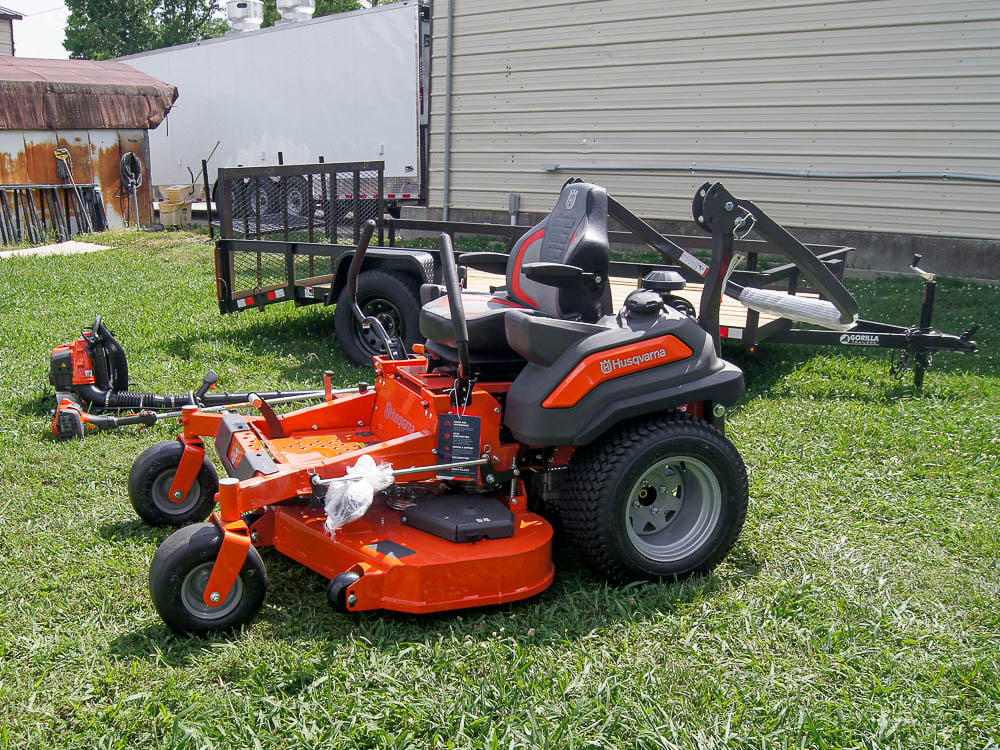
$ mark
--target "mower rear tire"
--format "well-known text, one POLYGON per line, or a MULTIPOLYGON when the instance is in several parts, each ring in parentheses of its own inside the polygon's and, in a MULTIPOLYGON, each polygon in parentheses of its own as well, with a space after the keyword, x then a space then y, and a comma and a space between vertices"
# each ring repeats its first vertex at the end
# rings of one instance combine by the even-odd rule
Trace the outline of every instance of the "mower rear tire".
POLYGON ((206 520, 214 508, 219 485, 217 471, 206 455, 193 486, 183 500, 176 502, 170 499, 169 491, 184 451, 184 445, 176 440, 156 443, 138 456, 132 466, 128 481, 129 496, 136 513, 146 522, 155 526, 179 526, 206 520))
POLYGON ((175 532, 160 545, 155 554, 150 568, 149 583, 153 602, 161 618, 173 631, 187 635, 200 635, 227 631, 250 622, 259 612, 263 604, 268 583, 265 569, 257 549, 251 546, 237 579, 226 599, 216 607, 204 603, 203 596, 222 543, 223 533, 214 523, 202 523, 186 527, 175 532))
MULTIPOLYGON (((400 339, 406 352, 410 352, 413 344, 420 341, 419 324, 420 305, 417 282, 406 276, 377 269, 361 272, 358 278, 357 302, 364 314, 378 319, 391 337, 396 337, 400 339)), ((356 366, 371 366, 373 356, 386 354, 384 348, 373 330, 364 331, 352 312, 346 286, 339 295, 334 316, 335 331, 341 347, 348 358, 356 366)))
POLYGON ((735 447, 722 433, 706 423, 681 413, 626 423, 572 456, 560 503, 561 519, 574 546, 595 571, 616 584, 637 580, 677 580, 714 569, 732 548, 743 526, 748 506, 748 482, 745 466, 735 447))

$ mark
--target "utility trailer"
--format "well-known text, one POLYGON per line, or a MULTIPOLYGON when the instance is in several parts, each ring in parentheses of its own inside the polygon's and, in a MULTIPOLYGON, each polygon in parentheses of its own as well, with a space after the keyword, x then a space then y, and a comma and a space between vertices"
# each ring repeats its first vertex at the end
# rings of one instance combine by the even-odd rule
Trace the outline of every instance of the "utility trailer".
MULTIPOLYGON (((511 247, 533 227, 399 219, 385 216, 381 162, 219 170, 223 196, 220 214, 221 237, 216 244, 217 291, 222 314, 289 301, 297 305, 336 304, 335 329, 343 350, 354 364, 364 365, 383 350, 378 332, 358 326, 345 300, 346 274, 366 221, 374 220, 377 245, 369 249, 359 281, 359 303, 364 313, 378 319, 389 334, 399 338, 407 349, 421 341, 418 322, 422 284, 441 282, 438 251, 395 248, 396 233, 400 230, 499 237, 511 247), (312 199, 302 212, 263 213, 259 197, 265 180, 284 187, 292 180, 302 181, 312 199)), ((820 315, 819 323, 835 330, 796 327, 796 320, 810 321, 810 313, 831 302, 856 312, 855 302, 842 283, 849 246, 802 245, 750 201, 732 201, 741 240, 717 227, 703 226, 712 236, 664 236, 609 197, 609 214, 628 230, 608 233, 614 247, 641 245, 668 250, 679 261, 673 266, 619 261, 610 263, 612 308, 619 310, 627 294, 642 285, 653 271, 673 270, 687 280, 682 290, 676 282, 665 300, 695 317, 702 318, 701 302, 707 283, 722 300, 716 319, 702 322, 718 333, 717 339, 735 340, 752 349, 764 341, 888 348, 901 350, 900 369, 912 366, 918 388, 935 351, 976 351, 973 328, 958 337, 933 330, 934 278, 925 273, 924 304, 918 326, 906 327, 858 319, 830 321, 820 315), (706 258, 720 252, 728 253, 725 262, 730 271, 724 280, 703 279, 706 258), (746 297, 767 297, 762 310, 749 306, 746 297), (792 261, 761 268, 776 255, 792 261), (752 290, 733 300, 733 289, 752 290), (753 229, 762 239, 745 239, 753 229), (735 268, 744 259, 745 269, 735 268)), ((485 269, 477 269, 471 259, 481 253, 468 256, 465 284, 470 290, 487 291, 505 284, 506 255, 489 253, 485 269)))

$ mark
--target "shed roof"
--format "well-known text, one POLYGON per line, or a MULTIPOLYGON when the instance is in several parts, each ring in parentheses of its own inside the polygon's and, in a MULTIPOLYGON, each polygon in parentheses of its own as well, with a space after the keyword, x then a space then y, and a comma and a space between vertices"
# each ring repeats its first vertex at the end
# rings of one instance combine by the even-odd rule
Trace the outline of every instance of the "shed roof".
POLYGON ((14 20, 22 20, 22 15, 15 11, 2 6, 0 6, 0 18, 4 18, 14 20))
POLYGON ((8 57, 0 57, 0 129, 24 129, 155 128, 164 118, 177 98, 177 89, 124 63, 102 61, 37 59, 8 57))

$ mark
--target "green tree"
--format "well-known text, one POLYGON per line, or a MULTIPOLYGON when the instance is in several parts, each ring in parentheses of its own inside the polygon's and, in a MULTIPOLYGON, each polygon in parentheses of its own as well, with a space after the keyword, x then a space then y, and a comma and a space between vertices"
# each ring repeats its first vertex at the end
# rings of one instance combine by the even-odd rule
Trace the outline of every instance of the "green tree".
POLYGON ((223 15, 221 15, 216 0, 161 0, 155 13, 159 26, 159 42, 156 48, 176 45, 213 37, 220 36, 226 32, 228 25, 223 15))
POLYGON ((72 58, 101 60, 199 40, 220 35, 226 31, 226 22, 219 12, 217 0, 65 0, 70 12, 66 27, 65 46, 72 58))

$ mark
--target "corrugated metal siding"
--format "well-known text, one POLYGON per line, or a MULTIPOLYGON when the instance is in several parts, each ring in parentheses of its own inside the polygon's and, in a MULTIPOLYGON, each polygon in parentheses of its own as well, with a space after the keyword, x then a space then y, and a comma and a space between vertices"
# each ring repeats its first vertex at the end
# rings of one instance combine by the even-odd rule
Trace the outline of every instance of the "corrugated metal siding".
POLYGON ((177 89, 122 63, 106 61, 32 59, 14 57, 0 58, 0 129, 23 130, 58 128, 94 129, 105 128, 154 128, 161 123, 178 96, 177 89))
MULTIPOLYGON (((506 211, 508 192, 522 193, 522 211, 547 211, 568 173, 544 173, 542 164, 611 165, 687 165, 846 172, 965 172, 1000 175, 1000 6, 995 0, 916 1, 912 0, 743 1, 605 0, 570 2, 531 0, 455 0, 451 207, 506 211)), ((1000 185, 976 183, 825 181, 718 175, 735 194, 752 198, 789 226, 985 238, 1000 238, 1000 185)), ((597 181, 641 214, 651 218, 686 220, 694 188, 714 175, 577 170, 572 174, 597 181)), ((439 208, 442 203, 447 2, 434 2, 434 44, 429 205, 439 208)))
MULTIPOLYGON (((125 220, 134 221, 134 211, 121 196, 120 158, 127 151, 133 151, 139 158, 145 175, 149 176, 149 153, 146 131, 129 129, 109 130, 33 130, 21 131, 0 129, 0 185, 67 184, 58 174, 55 150, 61 148, 69 150, 72 159, 74 181, 80 184, 96 184, 100 189, 109 226, 114 229, 121 228, 125 220)), ((152 195, 149 180, 145 179, 137 194, 140 222, 147 225, 152 222, 152 195)))
POLYGON ((0 22, 0 56, 13 56, 13 50, 12 21, 3 18, 0 22))

